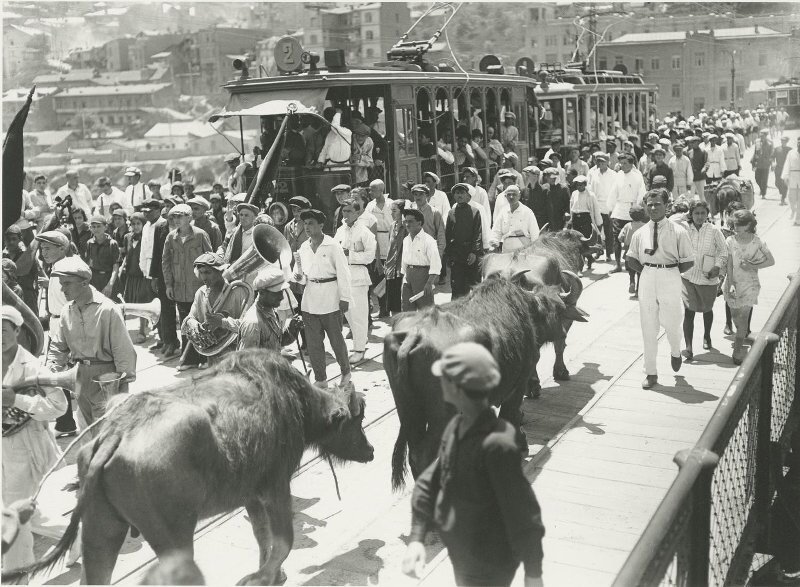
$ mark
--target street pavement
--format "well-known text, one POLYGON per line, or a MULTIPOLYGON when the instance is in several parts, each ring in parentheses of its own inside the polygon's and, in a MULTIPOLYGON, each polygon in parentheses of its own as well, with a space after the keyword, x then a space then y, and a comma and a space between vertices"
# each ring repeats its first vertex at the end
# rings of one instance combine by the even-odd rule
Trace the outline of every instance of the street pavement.
MULTIPOLYGON (((338 500, 330 467, 311 453, 306 454, 292 483, 295 535, 294 548, 284 565, 289 584, 328 585, 413 584, 419 581, 405 576, 399 571, 410 522, 410 486, 395 494, 390 487, 390 458, 398 426, 391 393, 382 368, 382 339, 389 325, 377 320, 367 347, 367 361, 353 372, 354 386, 366 394, 366 433, 375 447, 375 461, 336 468, 342 499, 338 500)), ((609 333, 621 324, 629 324, 639 310, 636 301, 627 295, 627 274, 609 275, 610 264, 598 263, 582 277, 585 288, 579 306, 591 315, 587 323, 576 323, 570 333, 565 358, 576 379, 587 376, 587 368, 594 369, 593 380, 608 381, 624 372, 639 355, 640 340, 627 341, 630 350, 620 352, 620 363, 610 370, 601 365, 588 365, 581 357, 607 344, 609 333)), ((209 584, 232 584, 257 568, 258 550, 245 513, 241 510, 199 524, 194 555, 209 584)), ((597 393, 591 390, 586 394, 566 393, 550 376, 553 360, 552 348, 544 348, 539 366, 544 392, 541 400, 524 400, 525 427, 533 458, 572 421, 597 393)), ((176 362, 161 363, 145 346, 137 347, 140 369, 132 393, 198 375, 197 370, 178 374, 174 369, 176 362)), ((756 195, 756 211, 771 223, 759 225, 759 230, 779 259, 781 236, 800 229, 788 226, 788 208, 777 206, 777 192, 773 186, 766 201, 756 195)), ((145 541, 128 538, 113 575, 113 583, 137 584, 155 558, 145 541)), ((428 561, 435 561, 426 571, 425 584, 453 584, 442 546, 431 536, 428 546, 428 561)), ((73 495, 59 491, 75 470, 70 466, 49 482, 40 502, 49 504, 53 511, 68 512, 73 495)), ((78 584, 80 564, 70 569, 59 567, 46 582, 54 584, 78 584)), ((757 306, 753 324, 762 325, 772 307, 757 306)), ((53 544, 53 539, 38 539, 37 550, 40 555, 53 544)), ((329 375, 334 382, 339 369, 329 357, 329 375)), ((437 304, 450 299, 446 289, 436 293, 437 304)), ((548 519, 547 501, 542 503, 546 524, 548 519)), ((730 354, 726 343, 719 345, 723 354, 730 354)), ((67 461, 74 463, 74 452, 67 461)), ((293 361, 302 370, 300 360, 293 361)), ((744 177, 753 177, 745 170, 744 177)))

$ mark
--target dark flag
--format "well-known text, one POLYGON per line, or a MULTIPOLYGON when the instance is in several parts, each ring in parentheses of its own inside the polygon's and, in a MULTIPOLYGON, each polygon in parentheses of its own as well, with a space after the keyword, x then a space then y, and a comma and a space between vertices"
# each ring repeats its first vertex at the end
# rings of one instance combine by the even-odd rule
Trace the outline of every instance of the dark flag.
POLYGON ((270 194, 273 190, 271 183, 277 176, 277 171, 281 161, 283 148, 287 132, 287 125, 289 118, 292 114, 288 114, 284 119, 278 132, 278 134, 269 150, 265 156, 260 167, 255 181, 251 182, 247 194, 247 201, 259 205, 263 203, 261 200, 265 194, 270 194))
POLYGON ((30 91, 25 103, 16 115, 9 127, 3 144, 2 179, 2 209, 3 219, 2 224, 4 233, 6 229, 19 219, 21 215, 23 202, 22 197, 24 178, 24 163, 23 130, 30 108, 35 90, 35 85, 30 91))

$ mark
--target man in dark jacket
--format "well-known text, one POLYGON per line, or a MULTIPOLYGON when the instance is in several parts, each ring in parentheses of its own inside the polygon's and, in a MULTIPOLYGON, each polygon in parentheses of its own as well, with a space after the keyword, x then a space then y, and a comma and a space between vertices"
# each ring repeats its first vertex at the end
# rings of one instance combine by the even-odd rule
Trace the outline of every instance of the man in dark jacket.
POLYGON ((774 170, 775 182, 780 194, 780 205, 786 205, 786 199, 788 191, 788 186, 786 183, 781 177, 788 152, 792 150, 788 145, 789 137, 785 135, 781 139, 781 146, 774 148, 774 157, 775 165, 774 170))
POLYGON ((544 170, 543 175, 545 181, 542 186, 543 190, 547 193, 547 215, 541 220, 537 219, 541 227, 547 224, 550 231, 559 231, 564 227, 565 221, 565 215, 569 215, 570 201, 570 194, 568 189, 564 186, 557 183, 558 172, 554 167, 549 167, 544 170))
POLYGON ((482 236, 481 216, 478 207, 470 205, 471 193, 474 188, 467 183, 458 183, 453 187, 452 192, 455 204, 448 214, 445 230, 445 256, 451 268, 451 290, 453 299, 466 295, 479 280, 478 270, 484 247, 482 236))
POLYGON ((662 176, 666 179, 666 188, 671 194, 674 186, 674 176, 672 170, 665 162, 666 153, 662 147, 657 147, 652 151, 654 162, 650 167, 646 176, 647 186, 648 189, 652 189, 653 177, 662 176))
POLYGON ((524 565, 526 587, 541 586, 544 529, 539 505, 530 484, 523 473, 520 450, 516 440, 517 432, 509 423, 495 416, 488 402, 488 395, 500 382, 500 373, 496 361, 486 348, 474 342, 465 342, 449 347, 432 367, 432 374, 441 377, 443 400, 454 405, 458 414, 451 420, 443 434, 438 457, 417 479, 412 499, 412 527, 402 567, 404 572, 420 574, 425 561, 424 539, 429 530, 436 528, 448 550, 457 585, 510 585, 521 561, 524 565))
POLYGON ((701 139, 697 136, 689 136, 686 138, 687 148, 686 156, 690 159, 693 175, 693 187, 692 185, 693 196, 697 197, 704 201, 704 195, 706 179, 704 171, 707 161, 707 155, 705 151, 699 147, 701 139))
POLYGON ((768 184, 768 178, 774 155, 774 149, 769 137, 769 131, 762 128, 760 141, 756 143, 751 163, 755 176, 755 180, 759 188, 762 200, 766 195, 768 184))

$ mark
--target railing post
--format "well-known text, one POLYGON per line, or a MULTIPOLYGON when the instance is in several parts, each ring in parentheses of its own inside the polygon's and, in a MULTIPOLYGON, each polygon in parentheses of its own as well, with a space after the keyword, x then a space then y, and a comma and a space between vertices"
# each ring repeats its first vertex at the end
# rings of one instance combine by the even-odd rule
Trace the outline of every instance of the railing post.
POLYGON ((761 527, 765 527, 771 501, 772 476, 771 465, 771 436, 774 354, 776 346, 781 338, 772 332, 763 334, 767 344, 764 352, 761 357, 761 368, 758 405, 755 494, 754 514, 761 527))
POLYGON ((709 582, 710 538, 711 506, 712 501, 711 488, 713 473, 719 461, 719 455, 707 449, 692 448, 679 451, 675 456, 674 460, 682 469, 690 459, 695 461, 701 469, 692 492, 692 507, 689 536, 690 541, 688 570, 686 584, 695 587, 707 587, 709 582))

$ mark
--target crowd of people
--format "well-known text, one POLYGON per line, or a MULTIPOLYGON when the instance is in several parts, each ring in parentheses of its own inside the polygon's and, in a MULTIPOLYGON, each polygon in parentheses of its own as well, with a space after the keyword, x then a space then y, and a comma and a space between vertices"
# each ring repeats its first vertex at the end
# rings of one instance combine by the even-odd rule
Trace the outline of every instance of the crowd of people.
MULTIPOLYGON (((231 174, 208 194, 195 194, 190 182, 173 181, 166 196, 157 180, 143 184, 141 169, 128 167, 124 191, 108 177, 97 178, 91 190, 73 169, 66 174, 67 183, 50 194, 46 175, 33 176, 33 190, 24 194, 23 216, 4 233, 3 279, 36 316, 48 316, 49 339, 45 362, 55 372, 78 365, 75 393, 46 388, 44 396, 13 392, 13 382, 40 360, 25 353, 16 341, 24 319, 15 308, 3 306, 4 503, 29 495, 58 453, 46 423, 55 417, 58 436, 76 435, 73 396, 82 428, 104 414, 107 400, 99 379, 115 373, 122 393, 137 374, 136 345, 146 344, 165 361, 178 359, 177 370, 202 369, 231 352, 255 346, 284 352, 291 343, 308 356, 315 385, 327 388, 326 337, 341 371, 341 386, 350 385, 352 369, 362 366, 372 321, 434 305, 434 293, 448 278, 452 297, 465 296, 479 282, 482 259, 491 252, 519 250, 531 244, 543 230, 572 229, 599 240, 612 273, 628 271, 630 295, 639 298, 647 390, 657 384, 656 353, 659 327, 666 328, 673 370, 694 356, 694 317, 703 313, 703 347, 710 350, 714 300, 721 292, 726 302, 726 334, 734 334, 733 362, 742 362, 752 309, 759 299, 758 271, 775 263, 769 249, 756 233, 752 183, 740 176, 746 149, 753 147, 751 162, 760 197, 765 199, 771 170, 783 205, 788 203, 794 224, 800 226, 800 139, 792 149, 785 134, 777 147, 752 114, 722 111, 668 117, 640 144, 635 134, 567 149, 556 141, 541 159, 531 156, 522 170, 508 123, 502 129, 497 169, 488 173, 474 158, 460 158, 459 182, 447 188, 430 164, 398 194, 388 194, 383 178, 372 175, 374 111, 356 125, 352 164, 363 166, 351 185, 341 184, 330 190, 338 205, 331 220, 302 194, 288 200, 291 217, 281 231, 292 253, 291 264, 264 263, 235 277, 246 285, 231 286, 225 272, 259 243, 259 225, 274 225, 273 219, 245 194, 247 166, 237 154, 225 158, 231 174), (153 333, 144 317, 131 338, 119 303, 145 305, 158 298, 161 312, 153 333), (33 421, 28 436, 6 435, 6 417, 15 410, 33 421), (33 451, 45 458, 31 465, 33 451)), ((455 384, 447 399, 464 407, 468 425, 486 420, 487 431, 497 424, 486 416, 486 394, 498 377, 490 355, 470 347, 455 349, 438 364, 439 375, 455 384)), ((430 470, 418 497, 409 569, 419 562, 421 540, 433 515, 438 470, 430 470)), ((526 531, 542 540, 536 498, 520 489, 528 507, 526 531)), ((32 562, 32 542, 23 540, 3 561, 11 567, 32 562)), ((339 133, 321 143, 316 162, 329 162, 345 137, 339 133)), ((526 560, 526 571, 542 573, 540 560, 526 560)), ((325 118, 337 123, 342 111, 332 111, 325 118)), ((590 269, 603 255, 587 258, 590 269)), ((434 148, 429 160, 444 156, 434 148)))

